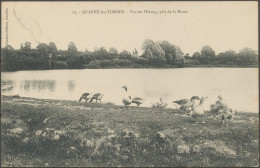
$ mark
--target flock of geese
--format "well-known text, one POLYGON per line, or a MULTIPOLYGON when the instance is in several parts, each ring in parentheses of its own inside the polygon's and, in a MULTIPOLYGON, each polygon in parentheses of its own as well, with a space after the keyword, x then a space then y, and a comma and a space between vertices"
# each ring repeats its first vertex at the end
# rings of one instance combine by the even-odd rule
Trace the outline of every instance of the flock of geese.
POLYGON ((197 96, 192 96, 190 100, 189 99, 185 99, 174 101, 172 102, 180 105, 181 105, 180 108, 182 110, 182 114, 186 114, 186 110, 189 109, 191 109, 190 116, 193 117, 198 123, 198 118, 201 118, 202 123, 205 123, 203 119, 203 118, 205 114, 205 110, 203 106, 204 102, 208 97, 202 97, 201 99, 197 96), (200 100, 199 106, 195 104, 195 100, 200 100))
MULTIPOLYGON (((205 123, 203 119, 206 111, 203 106, 205 101, 208 97, 203 97, 199 98, 198 96, 192 96, 191 99, 184 99, 173 101, 173 103, 180 105, 180 109, 182 113, 182 114, 186 114, 187 110, 191 108, 189 115, 196 120, 197 124, 199 122, 199 118, 200 118, 202 123, 205 123), (196 104, 195 103, 196 99, 200 101, 198 105, 196 104)), ((221 95, 219 95, 217 100, 216 103, 211 105, 210 110, 214 120, 217 115, 221 114, 222 124, 222 126, 226 124, 228 126, 230 121, 233 117, 235 112, 230 108, 229 109, 228 105, 221 95)), ((125 108, 127 108, 133 103, 137 105, 138 108, 141 104, 143 104, 144 99, 137 97, 132 98, 131 96, 127 95, 127 90, 128 92, 127 86, 124 86, 121 88, 125 90, 126 96, 122 98, 122 104, 123 102, 125 108)), ((91 93, 83 93, 80 98, 79 101, 80 103, 82 99, 85 99, 86 103, 90 98, 90 104, 95 98, 96 102, 96 104, 99 100, 101 104, 101 99, 102 99, 104 95, 100 93, 96 93, 92 95, 91 93)))
MULTIPOLYGON (((131 98, 131 96, 127 96, 123 98, 122 99, 122 103, 123 103, 125 107, 127 107, 132 103, 136 104, 139 108, 139 105, 143 104, 144 99, 143 99, 139 97, 137 97, 131 98)), ((125 91, 126 93, 127 91, 127 87, 125 85, 122 87, 125 91)))
POLYGON ((98 99, 99 100, 101 104, 101 99, 102 99, 104 95, 100 93, 96 93, 90 98, 91 95, 91 93, 83 93, 80 98, 79 101, 80 103, 82 99, 85 99, 86 102, 90 99, 90 104, 95 98, 97 104, 98 99))
MULTIPOLYGON (((191 111, 189 115, 194 118, 197 122, 198 123, 199 122, 198 119, 201 118, 201 122, 204 123, 205 123, 203 119, 206 111, 203 106, 205 101, 208 97, 201 97, 201 99, 197 96, 192 96, 190 100, 188 99, 183 99, 175 101, 172 102, 180 105, 180 109, 182 110, 182 114, 186 114, 186 110, 189 109, 191 109, 191 111), (195 104, 195 100, 200 100, 199 106, 195 104)), ((228 107, 228 105, 221 95, 220 96, 219 94, 218 99, 215 103, 210 106, 210 111, 214 120, 217 115, 221 114, 222 126, 227 125, 229 125, 230 121, 234 116, 235 112, 232 108, 228 107)))
MULTIPOLYGON (((127 97, 122 98, 122 103, 123 103, 125 107, 127 107, 131 104, 133 103, 137 105, 138 107, 142 104, 143 104, 144 99, 140 98, 141 97, 136 97, 132 98, 131 96, 127 96, 127 97)), ((83 93, 80 98, 79 101, 80 103, 82 99, 86 99, 85 100, 87 103, 90 98, 90 103, 95 99, 97 104, 97 101, 100 101, 101 104, 101 99, 102 99, 104 95, 100 93, 96 93, 92 95, 91 93, 83 93)), ((121 87, 127 92, 127 87, 125 86, 121 87)))

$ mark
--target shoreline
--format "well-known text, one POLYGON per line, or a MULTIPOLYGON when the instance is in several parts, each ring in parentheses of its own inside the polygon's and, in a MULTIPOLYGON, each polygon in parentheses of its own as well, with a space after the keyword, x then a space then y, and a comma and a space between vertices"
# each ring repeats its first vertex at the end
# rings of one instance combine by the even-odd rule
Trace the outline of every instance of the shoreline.
MULTIPOLYGON (((1 99, 6 98, 14 98, 34 100, 37 101, 37 100, 42 101, 56 102, 60 103, 64 102, 71 103, 77 103, 82 105, 84 103, 85 105, 96 106, 97 104, 98 107, 102 106, 106 107, 106 105, 113 106, 116 108, 122 108, 124 107, 122 103, 122 105, 118 105, 111 102, 102 102, 101 104, 97 103, 99 104, 94 103, 96 102, 92 103, 85 103, 84 100, 81 102, 75 101, 77 100, 60 99, 56 99, 40 98, 28 97, 24 97, 17 95, 1 95, 1 99)), ((177 113, 181 113, 179 109, 177 108, 167 108, 169 107, 160 110, 171 110, 177 113)), ((242 113, 257 114, 260 112, 244 111, 237 111, 237 113, 242 113)), ((141 106, 140 108, 149 109, 157 109, 151 106, 141 106)), ((138 108, 136 105, 131 105, 128 107, 133 108, 138 108)), ((208 113, 209 113, 209 111, 205 111, 208 113)))
POLYGON ((203 65, 201 66, 193 66, 175 67, 114 67, 96 68, 77 68, 69 69, 71 68, 54 69, 27 69, 21 70, 7 71, 2 69, 2 72, 11 72, 28 71, 36 71, 53 70, 85 70, 87 69, 92 70, 90 69, 95 70, 102 69, 116 69, 114 70, 121 69, 175 69, 192 68, 259 68, 259 66, 258 65, 250 66, 229 66, 221 65, 217 66, 213 65, 209 65, 207 66, 203 65))

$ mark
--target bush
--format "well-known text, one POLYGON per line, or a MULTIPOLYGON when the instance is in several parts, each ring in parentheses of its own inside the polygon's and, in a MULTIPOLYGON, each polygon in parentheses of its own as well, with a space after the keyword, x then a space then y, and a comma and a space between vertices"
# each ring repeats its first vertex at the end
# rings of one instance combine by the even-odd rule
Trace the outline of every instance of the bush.
POLYGON ((168 104, 166 103, 164 103, 162 98, 160 98, 160 102, 153 103, 152 106, 154 108, 163 108, 161 109, 167 108, 168 104))
POLYGON ((90 61, 90 63, 85 67, 88 68, 92 69, 99 68, 100 68, 100 62, 97 60, 94 60, 90 61))

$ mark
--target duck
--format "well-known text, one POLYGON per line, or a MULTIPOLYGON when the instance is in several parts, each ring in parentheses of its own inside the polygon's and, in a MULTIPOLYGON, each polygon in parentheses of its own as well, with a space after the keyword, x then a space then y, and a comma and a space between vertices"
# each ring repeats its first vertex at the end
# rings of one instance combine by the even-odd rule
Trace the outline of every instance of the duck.
POLYGON ((99 100, 101 104, 101 99, 102 99, 104 95, 100 93, 95 93, 90 100, 90 104, 95 98, 97 104, 98 99, 99 100))
POLYGON ((221 119, 222 119, 222 126, 226 125, 227 127, 229 124, 231 119, 234 118, 235 111, 228 107, 229 108, 225 108, 224 110, 224 114, 223 112, 221 119))
POLYGON ((200 100, 200 104, 198 105, 194 105, 192 108, 192 112, 191 110, 190 116, 194 118, 194 120, 195 118, 198 124, 198 117, 200 117, 203 124, 204 123, 205 123, 203 119, 201 118, 203 118, 205 114, 205 110, 203 106, 204 105, 204 101, 209 97, 202 97, 200 100))
POLYGON ((210 107, 210 111, 212 115, 213 119, 214 121, 215 119, 215 117, 219 114, 220 114, 222 110, 228 108, 228 104, 227 103, 220 94, 218 97, 218 100, 214 103, 216 104, 212 104, 210 107))
POLYGON ((82 99, 85 99, 86 103, 90 98, 87 97, 92 93, 83 93, 80 98, 79 101, 80 103, 82 99))
POLYGON ((143 104, 144 99, 143 99, 139 97, 136 97, 132 99, 132 103, 135 103, 139 108, 139 105, 143 104))
POLYGON ((186 113, 186 109, 187 109, 194 106, 195 104, 195 100, 199 100, 201 99, 197 96, 192 96, 190 100, 188 99, 183 99, 175 101, 173 101, 173 103, 177 103, 177 104, 181 105, 180 108, 182 110, 182 114, 185 114, 186 113))

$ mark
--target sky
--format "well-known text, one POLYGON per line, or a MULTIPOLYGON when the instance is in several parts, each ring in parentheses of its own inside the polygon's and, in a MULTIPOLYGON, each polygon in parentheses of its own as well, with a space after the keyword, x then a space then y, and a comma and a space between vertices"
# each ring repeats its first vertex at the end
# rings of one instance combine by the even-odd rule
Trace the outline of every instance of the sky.
POLYGON ((91 51, 96 47, 104 47, 107 49, 114 47, 120 51, 125 49, 131 51, 135 48, 142 54, 142 45, 146 38, 156 41, 166 40, 180 47, 184 53, 192 54, 201 50, 203 46, 208 45, 212 47, 217 53, 232 49, 237 52, 246 46, 258 51, 258 6, 257 2, 235 2, 2 2, 1 16, 2 24, 2 47, 8 43, 16 49, 20 48, 21 43, 28 41, 32 43, 32 48, 34 48, 40 43, 45 43, 54 42, 58 49, 66 50, 71 41, 75 43, 79 51, 85 51, 86 48, 91 51), (114 13, 82 14, 85 10, 100 10, 98 11, 117 10, 124 11, 124 13, 114 13), (145 10, 154 11, 159 13, 144 13, 145 10), (160 13, 160 11, 171 11, 171 13, 160 13), (131 13, 131 11, 141 11, 142 13, 131 13), (187 11, 187 13, 178 13, 178 10, 183 11, 187 11), (74 10, 78 14, 73 14, 74 10))

